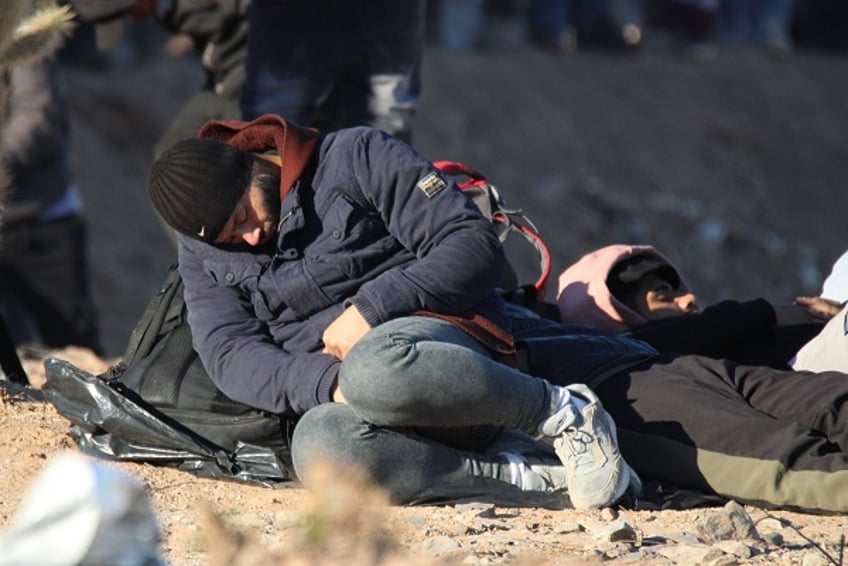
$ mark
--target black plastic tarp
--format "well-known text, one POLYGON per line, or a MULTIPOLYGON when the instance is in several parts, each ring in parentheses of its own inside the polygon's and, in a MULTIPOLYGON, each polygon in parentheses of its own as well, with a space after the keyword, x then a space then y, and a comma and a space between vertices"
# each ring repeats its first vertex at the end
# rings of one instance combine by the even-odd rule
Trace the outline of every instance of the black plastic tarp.
POLYGON ((78 368, 66 361, 49 357, 45 362, 46 382, 42 388, 46 400, 55 406, 60 414, 72 422, 70 434, 84 453, 111 460, 145 462, 176 468, 202 477, 234 480, 274 487, 283 487, 293 485, 286 467, 275 452, 268 448, 239 442, 234 450, 228 451, 194 433, 138 398, 121 391, 119 386, 78 368))

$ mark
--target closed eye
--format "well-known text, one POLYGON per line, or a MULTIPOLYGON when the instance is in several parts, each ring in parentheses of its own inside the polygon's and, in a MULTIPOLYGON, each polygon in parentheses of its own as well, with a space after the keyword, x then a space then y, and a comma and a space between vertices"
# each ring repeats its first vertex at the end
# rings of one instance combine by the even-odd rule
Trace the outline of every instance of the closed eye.
POLYGON ((242 243, 242 238, 239 230, 249 219, 249 214, 244 204, 240 202, 225 226, 216 240, 217 244, 238 244, 242 243))
POLYGON ((672 300, 674 293, 673 288, 668 284, 664 283, 656 286, 652 291, 657 299, 664 301, 668 301, 672 300))

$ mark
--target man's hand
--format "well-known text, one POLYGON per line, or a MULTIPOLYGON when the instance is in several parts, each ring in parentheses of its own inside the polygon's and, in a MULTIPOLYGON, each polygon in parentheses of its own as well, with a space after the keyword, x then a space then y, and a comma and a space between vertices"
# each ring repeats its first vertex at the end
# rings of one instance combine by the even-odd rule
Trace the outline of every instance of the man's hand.
POLYGON ((835 316, 842 310, 844 304, 830 299, 826 299, 822 297, 798 297, 795 301, 796 305, 807 307, 809 314, 816 319, 826 321, 835 316))
POLYGON ((343 360, 352 346, 372 328, 366 321, 355 306, 351 305, 325 329, 322 337, 324 344, 324 353, 328 353, 338 358, 339 360, 343 360))
POLYGON ((337 380, 333 385, 331 390, 330 395, 332 401, 338 403, 346 403, 346 400, 340 390, 337 380))

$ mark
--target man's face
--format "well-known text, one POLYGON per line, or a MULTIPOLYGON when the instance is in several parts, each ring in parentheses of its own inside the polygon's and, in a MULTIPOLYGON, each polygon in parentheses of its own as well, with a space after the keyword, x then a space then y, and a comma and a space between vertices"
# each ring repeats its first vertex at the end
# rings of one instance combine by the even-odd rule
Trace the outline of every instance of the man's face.
POLYGON ((675 289, 672 284, 655 273, 649 272, 639 279, 634 295, 634 310, 648 320, 654 320, 687 314, 694 314, 699 312, 695 296, 690 292, 685 292, 675 289))
POLYGON ((237 204, 232 214, 214 243, 218 245, 242 245, 259 246, 268 242, 277 234, 280 204, 279 191, 280 168, 262 158, 255 161, 251 184, 237 204))

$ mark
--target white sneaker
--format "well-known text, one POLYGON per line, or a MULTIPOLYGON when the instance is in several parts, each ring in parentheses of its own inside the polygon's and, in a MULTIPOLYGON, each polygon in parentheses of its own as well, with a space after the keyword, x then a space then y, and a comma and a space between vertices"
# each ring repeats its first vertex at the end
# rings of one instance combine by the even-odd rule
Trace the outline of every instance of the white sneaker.
POLYGON ((516 430, 504 429, 488 452, 494 453, 508 463, 510 472, 511 482, 524 491, 535 491, 551 493, 558 491, 565 491, 567 487, 565 468, 551 446, 524 433, 516 430))
POLYGON ((553 438, 553 446, 563 465, 570 499, 576 509, 598 508, 610 505, 619 499, 632 484, 634 491, 641 491, 641 481, 619 453, 615 423, 605 411, 596 394, 583 384, 574 384, 566 387, 570 392, 587 400, 588 404, 579 411, 570 403, 542 423, 539 430, 544 436, 553 438))

